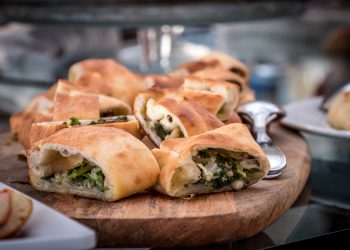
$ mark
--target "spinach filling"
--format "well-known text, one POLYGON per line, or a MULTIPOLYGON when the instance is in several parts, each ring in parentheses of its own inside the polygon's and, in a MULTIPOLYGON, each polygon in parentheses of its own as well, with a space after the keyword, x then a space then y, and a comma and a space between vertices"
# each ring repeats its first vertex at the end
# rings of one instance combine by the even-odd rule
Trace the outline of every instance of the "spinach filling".
POLYGON ((159 123, 155 123, 153 128, 158 137, 162 138, 161 139, 161 140, 165 140, 166 136, 167 136, 172 132, 170 131, 166 131, 163 126, 159 123))
POLYGON ((244 153, 234 153, 236 154, 240 154, 240 156, 236 158, 232 158, 227 151, 219 149, 206 149, 198 152, 197 155, 193 156, 194 161, 201 170, 201 174, 200 179, 198 182, 211 187, 218 189, 231 185, 235 181, 241 180, 246 184, 255 179, 262 177, 264 174, 260 168, 259 165, 254 158, 244 153), (253 163, 253 167, 245 168, 243 163, 244 161, 248 162, 253 163))
POLYGON ((68 180, 70 184, 73 184, 79 186, 87 187, 88 189, 92 189, 96 188, 98 191, 103 192, 107 189, 104 184, 105 176, 100 168, 90 163, 84 162, 79 163, 73 168, 63 173, 58 173, 42 178, 43 179, 50 182, 56 181, 61 184, 63 180, 68 180))
POLYGON ((62 125, 66 125, 71 126, 81 125, 81 123, 78 118, 74 117, 72 117, 68 119, 68 121, 62 123, 62 125))

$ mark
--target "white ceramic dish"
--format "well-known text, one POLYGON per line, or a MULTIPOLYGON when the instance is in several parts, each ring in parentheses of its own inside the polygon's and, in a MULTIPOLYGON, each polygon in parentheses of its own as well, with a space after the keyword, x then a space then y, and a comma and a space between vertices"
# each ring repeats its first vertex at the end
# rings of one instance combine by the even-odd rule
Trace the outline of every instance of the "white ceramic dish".
MULTIPOLYGON (((10 239, 0 240, 0 250, 31 250, 48 249, 52 250, 59 249, 89 249, 95 247, 96 243, 96 237, 94 231, 39 202, 31 198, 33 202, 33 209, 31 217, 16 236, 10 239)), ((8 186, 0 182, 0 188, 9 188, 8 186)))
POLYGON ((311 98, 300 101, 294 102, 289 104, 284 107, 287 115, 283 118, 281 122, 286 126, 302 131, 320 135, 339 138, 350 139, 350 131, 341 130, 337 130, 329 126, 326 119, 326 113, 320 110, 319 107, 321 103, 322 97, 314 97, 316 98, 311 98))

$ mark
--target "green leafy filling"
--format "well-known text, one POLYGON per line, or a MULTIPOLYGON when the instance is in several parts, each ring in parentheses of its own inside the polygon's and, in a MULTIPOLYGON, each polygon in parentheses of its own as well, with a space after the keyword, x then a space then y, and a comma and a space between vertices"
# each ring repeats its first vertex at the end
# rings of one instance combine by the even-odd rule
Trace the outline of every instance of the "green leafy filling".
POLYGON ((171 133, 170 131, 166 131, 163 126, 159 123, 155 123, 154 127, 153 128, 155 132, 158 136, 159 137, 163 140, 165 140, 166 136, 167 136, 171 133))
POLYGON ((62 125, 66 125, 71 126, 81 125, 81 123, 78 118, 74 117, 72 117, 68 119, 68 121, 62 123, 62 125))
POLYGON ((91 125, 102 124, 109 123, 120 122, 124 122, 128 121, 128 119, 126 115, 119 115, 121 116, 117 116, 109 118, 102 118, 98 120, 94 121, 92 121, 88 124, 91 125))
MULTIPOLYGON (((103 193, 107 189, 104 185, 105 176, 100 168, 90 163, 84 162, 80 162, 75 167, 61 174, 58 173, 50 175, 46 177, 41 178, 49 182, 53 182, 56 178, 56 174, 58 174, 58 178, 66 178, 72 183, 79 186, 83 186, 91 189, 95 188, 103 193)), ((59 183, 63 183, 60 180, 59 183)))
POLYGON ((92 188, 96 188, 101 192, 105 191, 104 182, 105 177, 100 168, 89 163, 84 162, 77 164, 76 168, 70 169, 67 173, 67 177, 76 184, 86 186, 91 189, 92 188))
POLYGON ((217 167, 213 174, 213 178, 208 180, 207 176, 201 168, 201 178, 198 182, 217 189, 230 185, 233 181, 238 180, 244 180, 247 184, 250 180, 262 177, 263 173, 259 168, 245 169, 240 166, 240 162, 244 159, 235 159, 227 155, 223 150, 211 149, 205 149, 198 152, 196 156, 193 156, 193 160, 198 164, 206 165, 209 161, 211 157, 216 157, 215 162, 217 165, 217 167))

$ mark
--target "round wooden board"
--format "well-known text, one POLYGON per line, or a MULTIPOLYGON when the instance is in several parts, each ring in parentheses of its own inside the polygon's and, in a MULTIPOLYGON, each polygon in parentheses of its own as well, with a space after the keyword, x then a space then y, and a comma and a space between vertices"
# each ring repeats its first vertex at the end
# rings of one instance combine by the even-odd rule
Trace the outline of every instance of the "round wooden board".
POLYGON ((17 142, 7 143, 11 137, 9 133, 0 134, 0 180, 9 185, 50 206, 96 230, 99 246, 130 247, 146 247, 193 246, 210 244, 246 238, 255 235, 270 225, 282 215, 294 202, 303 188, 308 178, 310 171, 310 157, 308 145, 304 139, 297 133, 275 124, 270 129, 272 138, 287 156, 287 168, 280 178, 272 180, 263 180, 244 190, 237 192, 228 192, 206 195, 200 195, 190 199, 177 199, 154 193, 140 194, 115 202, 105 202, 72 196, 41 192, 35 190, 29 185, 27 163, 18 159, 17 154, 22 148, 17 142))

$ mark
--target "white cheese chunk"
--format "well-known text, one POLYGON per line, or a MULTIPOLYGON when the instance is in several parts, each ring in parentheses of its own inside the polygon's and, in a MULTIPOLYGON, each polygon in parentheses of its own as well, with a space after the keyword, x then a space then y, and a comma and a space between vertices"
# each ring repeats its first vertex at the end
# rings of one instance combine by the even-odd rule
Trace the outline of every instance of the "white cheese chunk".
POLYGON ((244 182, 241 180, 237 180, 235 181, 234 181, 231 183, 231 187, 236 191, 237 191, 241 190, 244 186, 244 182))

